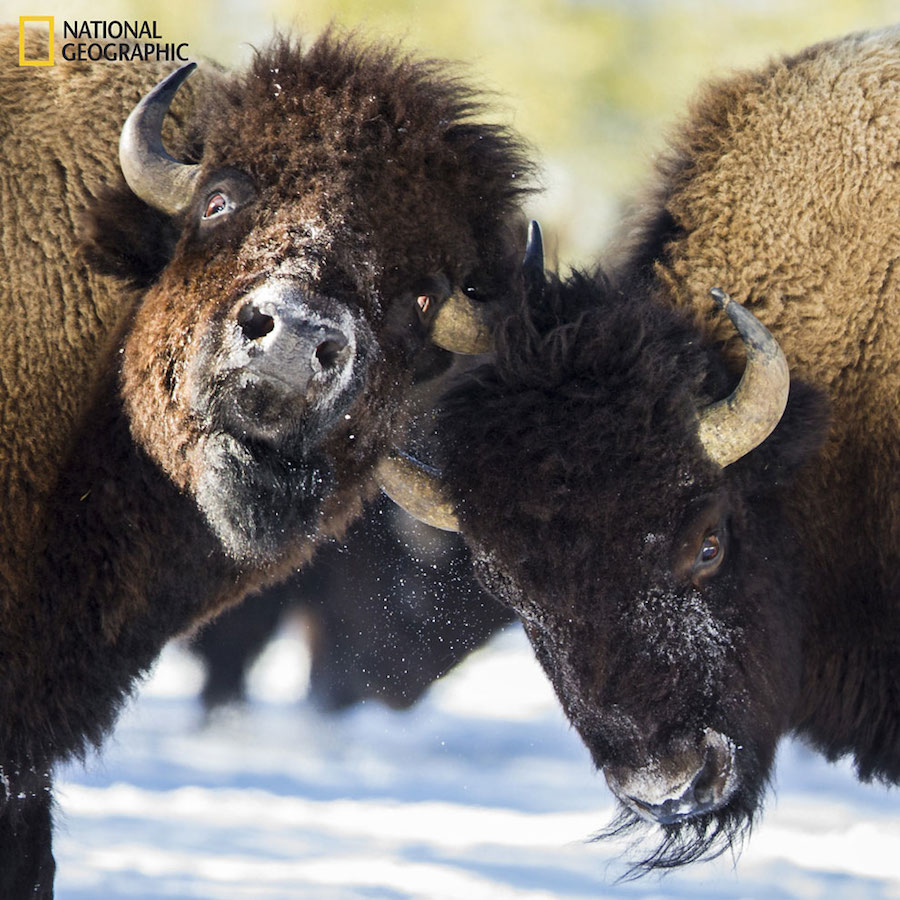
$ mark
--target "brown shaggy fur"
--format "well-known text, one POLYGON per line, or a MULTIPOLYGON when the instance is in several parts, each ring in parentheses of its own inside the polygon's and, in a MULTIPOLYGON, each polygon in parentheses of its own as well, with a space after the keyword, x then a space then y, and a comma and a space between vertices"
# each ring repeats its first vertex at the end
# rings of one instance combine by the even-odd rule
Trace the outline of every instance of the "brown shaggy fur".
MULTIPOLYGON (((100 741, 132 687, 167 639, 306 561, 323 535, 340 533, 371 487, 371 468, 402 421, 405 392, 416 370, 439 364, 413 302, 422 280, 496 297, 514 267, 517 205, 529 168, 513 135, 472 119, 480 110, 471 91, 441 68, 330 33, 305 50, 284 39, 258 55, 247 72, 228 76, 205 64, 179 92, 163 136, 172 155, 201 163, 204 179, 239 170, 255 194, 223 225, 203 231, 199 223, 205 192, 176 220, 155 212, 128 191, 118 174, 117 137, 129 110, 171 66, 61 63, 51 68, 5 67, 0 75, 0 212, 2 223, 0 303, 5 323, 0 336, 0 660, 0 896, 51 896, 49 772, 55 762, 100 741), (335 431, 304 442, 303 415, 288 416, 276 446, 247 449, 248 467, 224 455, 212 472, 203 448, 216 440, 214 414, 201 415, 192 404, 213 336, 251 279, 281 265, 308 291, 351 310, 369 337, 367 379, 335 431), (200 500, 203 489, 211 503, 224 499, 251 547, 224 540, 218 522, 200 500)), ((17 29, 0 31, 2 56, 15 58, 17 29)))
MULTIPOLYGON (((696 801, 690 818, 663 819, 659 845, 642 863, 646 868, 670 868, 734 846, 759 811, 780 736, 796 731, 830 758, 852 753, 860 775, 900 783, 900 311, 897 150, 900 140, 900 27, 816 46, 800 55, 708 87, 676 135, 637 231, 622 250, 609 281, 599 275, 531 285, 522 308, 497 331, 497 361, 468 377, 447 396, 438 422, 445 455, 443 467, 484 586, 517 611, 573 725, 606 772, 695 772, 683 762, 710 730, 729 737, 735 747, 727 770, 733 789, 716 805, 696 801), (723 287, 773 329, 794 373, 788 407, 776 430, 757 448, 724 470, 711 462, 697 442, 696 412, 734 389, 744 359, 733 329, 708 298, 711 287, 723 287), (716 537, 715 569, 705 568, 701 552, 707 536, 716 537)), ((640 804, 632 797, 623 827, 637 827, 640 804)))
POLYGON ((775 333, 790 362, 792 374, 825 390, 833 418, 829 437, 815 465, 808 467, 794 489, 793 514, 817 576, 811 594, 827 601, 811 607, 814 622, 805 680, 810 690, 795 717, 834 755, 856 750, 864 776, 885 769, 868 755, 898 754, 887 766, 890 779, 900 778, 900 723, 865 726, 880 731, 880 748, 860 752, 861 700, 850 687, 862 670, 872 673, 871 697, 883 700, 878 718, 896 716, 900 695, 880 684, 882 664, 895 672, 896 649, 882 650, 887 622, 897 625, 900 569, 900 336, 900 231, 897 227, 900 185, 896 175, 900 128, 900 26, 820 44, 768 67, 706 88, 694 106, 688 124, 674 140, 675 151, 663 165, 664 209, 672 223, 663 254, 654 262, 654 274, 676 306, 691 310, 709 338, 727 341, 726 352, 737 358, 737 339, 722 316, 712 315, 706 296, 710 285, 722 285, 775 333))

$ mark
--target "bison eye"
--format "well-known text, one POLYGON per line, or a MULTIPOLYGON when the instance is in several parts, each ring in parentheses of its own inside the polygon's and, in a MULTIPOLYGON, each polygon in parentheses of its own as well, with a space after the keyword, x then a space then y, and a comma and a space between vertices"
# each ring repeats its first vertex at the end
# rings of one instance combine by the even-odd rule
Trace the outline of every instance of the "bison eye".
POLYGON ((213 218, 230 210, 234 206, 229 198, 222 191, 216 191, 210 195, 207 200, 205 209, 202 217, 204 220, 213 218))
POLYGON ((709 562, 713 560, 719 555, 720 549, 720 543, 717 535, 710 535, 705 539, 700 551, 699 560, 703 562, 709 562))
POLYGON ((693 573, 696 577, 710 575, 718 569, 724 557, 724 540, 716 533, 710 533, 705 536, 696 555, 692 568, 693 573))

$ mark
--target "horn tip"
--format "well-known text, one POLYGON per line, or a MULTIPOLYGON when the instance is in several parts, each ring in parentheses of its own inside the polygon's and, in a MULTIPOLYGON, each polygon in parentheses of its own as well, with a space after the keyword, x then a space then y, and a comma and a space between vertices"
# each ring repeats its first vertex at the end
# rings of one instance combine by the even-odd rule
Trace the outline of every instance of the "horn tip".
POLYGON ((160 96, 167 97, 172 97, 178 89, 197 67, 197 63, 192 61, 182 65, 175 69, 167 76, 163 80, 156 88, 160 96))
POLYGON ((173 71, 169 77, 179 86, 197 69, 198 65, 196 61, 190 61, 173 71))
POLYGON ((529 224, 527 234, 527 239, 523 264, 524 268, 528 271, 535 272, 542 277, 544 273, 544 257, 542 231, 537 220, 532 219, 529 224))
POLYGON ((710 290, 711 297, 712 296, 717 308, 724 310, 731 301, 732 303, 730 296, 725 291, 718 287, 715 287, 710 290))

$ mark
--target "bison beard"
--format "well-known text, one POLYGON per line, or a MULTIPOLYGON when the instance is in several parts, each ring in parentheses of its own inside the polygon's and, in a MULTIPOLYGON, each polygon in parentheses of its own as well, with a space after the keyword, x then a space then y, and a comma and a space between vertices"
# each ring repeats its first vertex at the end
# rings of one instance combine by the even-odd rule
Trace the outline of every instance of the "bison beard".
POLYGON ((655 849, 642 858, 640 845, 646 843, 652 825, 631 810, 623 807, 610 825, 592 839, 596 841, 635 837, 630 852, 631 867, 621 880, 626 881, 633 880, 653 871, 665 871, 695 862, 712 859, 729 850, 735 858, 740 852, 745 839, 749 837, 753 821, 761 812, 758 796, 749 796, 722 810, 699 816, 678 824, 654 826, 662 832, 655 849))
POLYGON ((225 548, 235 558, 273 559, 286 540, 297 541, 305 534, 314 534, 319 521, 323 502, 335 486, 334 475, 324 454, 310 454, 294 462, 268 447, 238 440, 226 432, 209 437, 204 449, 204 470, 197 484, 197 502, 225 548))

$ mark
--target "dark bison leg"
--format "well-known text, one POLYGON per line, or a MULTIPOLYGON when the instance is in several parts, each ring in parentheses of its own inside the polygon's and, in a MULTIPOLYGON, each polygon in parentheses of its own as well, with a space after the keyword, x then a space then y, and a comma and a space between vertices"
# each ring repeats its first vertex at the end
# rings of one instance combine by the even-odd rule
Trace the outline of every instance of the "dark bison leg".
POLYGON ((205 663, 206 675, 201 697, 205 710, 210 711, 223 704, 241 702, 246 699, 246 674, 277 629, 288 599, 286 591, 280 587, 247 598, 240 604, 224 613, 198 633, 191 646, 205 663))
POLYGON ((51 797, 48 779, 37 795, 24 801, 13 799, 0 814, 0 899, 5 900, 18 900, 23 897, 32 900, 46 900, 53 897, 53 887, 55 864, 52 852, 51 797))
POLYGON ((386 498, 380 498, 361 520, 351 526, 343 543, 322 546, 311 565, 278 587, 250 597, 202 629, 192 645, 206 665, 207 676, 201 697, 208 712, 220 704, 245 699, 245 674, 276 629, 282 615, 288 608, 305 612, 311 636, 310 700, 323 711, 336 712, 372 697, 398 710, 413 705, 431 684, 513 618, 513 613, 482 592, 470 573, 470 559, 459 537, 414 524, 386 498))

